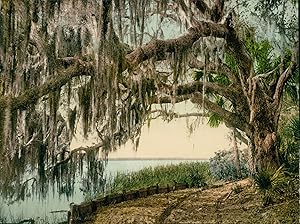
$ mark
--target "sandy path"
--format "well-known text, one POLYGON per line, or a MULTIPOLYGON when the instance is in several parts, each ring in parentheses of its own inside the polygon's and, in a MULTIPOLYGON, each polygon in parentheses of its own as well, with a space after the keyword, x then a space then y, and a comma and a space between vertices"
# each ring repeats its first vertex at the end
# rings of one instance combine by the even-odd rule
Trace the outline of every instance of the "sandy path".
POLYGON ((288 218, 282 222, 282 218, 277 218, 275 214, 272 210, 277 211, 272 208, 263 208, 261 205, 261 199, 252 186, 249 179, 232 183, 228 183, 218 187, 204 190, 200 189, 189 189, 162 194, 155 195, 102 208, 98 210, 97 214, 94 218, 93 224, 119 224, 128 223, 141 224, 145 223, 152 224, 161 224, 166 223, 175 224, 192 224, 225 223, 231 224, 236 223, 295 223, 295 217, 289 221, 288 218))

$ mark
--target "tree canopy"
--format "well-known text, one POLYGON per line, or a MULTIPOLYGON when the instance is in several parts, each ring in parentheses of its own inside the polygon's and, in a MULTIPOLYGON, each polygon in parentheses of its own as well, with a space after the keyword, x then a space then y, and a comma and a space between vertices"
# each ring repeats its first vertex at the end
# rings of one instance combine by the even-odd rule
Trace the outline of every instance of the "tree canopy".
MULTIPOLYGON (((281 55, 276 56, 269 41, 256 39, 255 29, 242 20, 236 9, 238 2, 193 0, 156 1, 148 0, 75 0, 71 1, 61 0, 25 0, 21 1, 5 0, 0 3, 0 149, 2 164, 22 155, 38 152, 38 156, 34 156, 33 161, 40 164, 42 170, 52 169, 70 161, 76 152, 98 149, 105 155, 131 138, 138 145, 141 126, 151 117, 153 105, 189 101, 200 106, 206 112, 222 121, 229 127, 234 127, 247 136, 255 159, 261 167, 269 164, 278 165, 277 132, 282 103, 282 96, 287 82, 298 75, 298 55, 297 44, 287 41, 281 55), (83 147, 70 151, 70 145, 76 132, 86 137, 96 132, 98 142, 90 147, 83 147), (48 168, 41 165, 45 160, 48 168)), ((287 27, 282 13, 282 25, 292 32, 283 31, 294 40, 298 39, 297 26, 287 27)), ((258 2, 279 9, 287 4, 291 5, 296 17, 297 2, 283 1, 281 6, 258 2)), ((282 1, 274 1, 278 4, 282 1)))

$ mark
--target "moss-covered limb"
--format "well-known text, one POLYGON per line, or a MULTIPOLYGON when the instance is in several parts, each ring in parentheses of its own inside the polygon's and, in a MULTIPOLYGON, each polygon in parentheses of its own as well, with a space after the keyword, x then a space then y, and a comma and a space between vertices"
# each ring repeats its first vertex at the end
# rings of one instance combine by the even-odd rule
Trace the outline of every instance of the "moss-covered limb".
MULTIPOLYGON (((199 81, 194 81, 192 82, 180 85, 177 86, 174 92, 176 96, 179 96, 191 94, 198 92, 202 92, 203 86, 204 85, 205 85, 206 91, 214 93, 220 95, 224 96, 224 97, 233 102, 236 102, 236 99, 239 95, 239 89, 236 89, 232 87, 230 89, 228 86, 224 86, 216 83, 199 81)), ((166 90, 173 93, 172 86, 164 84, 163 87, 166 90)), ((157 90, 153 88, 153 92, 157 90)), ((246 103, 242 101, 241 99, 241 103, 246 103)))
POLYGON ((204 105, 205 109, 210 110, 208 111, 216 113, 219 115, 223 118, 226 125, 230 127, 235 127, 249 135, 251 132, 251 127, 248 123, 243 117, 236 113, 231 112, 223 108, 216 103, 212 102, 206 98, 204 98, 202 94, 199 92, 193 92, 195 93, 191 93, 184 95, 177 96, 173 97, 167 96, 162 97, 154 96, 149 100, 153 104, 173 103, 177 103, 182 102, 187 100, 191 100, 191 102, 196 103, 202 105, 204 105))
MULTIPOLYGON (((58 74, 43 84, 34 88, 29 89, 25 91, 20 95, 16 97, 6 96, 0 98, 0 104, 2 108, 6 108, 10 102, 12 106, 12 110, 20 109, 22 110, 26 109, 31 105, 36 103, 41 97, 59 89, 70 81, 73 77, 84 76, 93 76, 94 72, 92 64, 88 63, 84 63, 82 60, 77 60, 76 64, 70 66, 66 69, 59 69, 58 74)), ((76 59, 72 59, 73 61, 76 59)))
POLYGON ((179 118, 196 117, 208 117, 209 115, 209 113, 197 113, 199 112, 193 113, 185 113, 181 114, 170 111, 162 110, 153 110, 149 112, 149 115, 155 114, 155 116, 151 116, 150 120, 154 120, 160 117, 164 118, 163 119, 167 118, 168 119, 179 118))
POLYGON ((223 86, 216 83, 213 83, 209 82, 205 83, 202 81, 195 81, 193 82, 181 85, 179 85, 176 89, 176 95, 184 95, 202 91, 203 85, 205 85, 206 90, 209 91, 219 94, 225 97, 230 100, 235 101, 237 94, 235 89, 226 87, 228 86, 223 86))
POLYGON ((214 37, 225 38, 228 32, 228 30, 225 24, 220 24, 209 22, 201 21, 197 26, 189 29, 187 34, 181 36, 175 39, 161 40, 154 40, 136 49, 125 57, 127 62, 129 66, 134 67, 142 62, 151 58, 156 57, 160 58, 167 53, 172 53, 181 49, 190 48, 194 42, 198 40, 201 37, 213 36, 214 37))
POLYGON ((188 94, 188 95, 177 96, 173 97, 169 96, 161 96, 163 97, 156 96, 152 96, 149 101, 150 104, 156 104, 173 103, 179 103, 185 101, 190 100, 192 96, 192 94, 188 94))

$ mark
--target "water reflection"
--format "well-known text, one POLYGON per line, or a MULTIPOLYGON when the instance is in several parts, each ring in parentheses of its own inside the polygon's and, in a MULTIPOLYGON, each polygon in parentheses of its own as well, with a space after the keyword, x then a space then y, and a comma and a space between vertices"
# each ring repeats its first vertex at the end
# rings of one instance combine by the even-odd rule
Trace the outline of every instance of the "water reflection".
MULTIPOLYGON (((97 151, 89 151, 89 153, 76 153, 68 163, 63 163, 59 166, 48 168, 44 166, 44 172, 40 171, 36 165, 37 169, 25 172, 21 178, 24 185, 24 189, 23 198, 17 196, 21 190, 12 191, 5 199, 4 191, 8 192, 14 188, 6 182, 10 188, 3 188, 1 184, 0 213, 0 224, 1 222, 1 215, 7 217, 6 221, 22 220, 32 218, 38 223, 56 223, 66 220, 68 207, 70 203, 74 203, 78 204, 87 199, 94 198, 96 194, 103 193, 106 181, 110 180, 119 172, 125 173, 131 171, 137 171, 145 167, 172 164, 177 164, 181 162, 186 162, 186 160, 114 160, 104 161, 100 159, 97 151)), ((16 166, 11 166, 17 170, 18 162, 20 158, 14 160, 16 166)), ((11 178, 11 184, 16 183, 16 179, 11 178)), ((29 168, 30 166, 29 160, 25 160, 29 168)), ((0 176, 2 181, 4 176, 0 176)), ((191 162, 194 160, 187 160, 191 162)))
POLYGON ((36 218, 39 216, 49 216, 49 211, 56 212, 65 211, 68 207, 71 201, 78 203, 84 200, 84 196, 90 197, 102 192, 104 188, 105 180, 103 176, 105 161, 99 158, 99 154, 98 150, 76 153, 69 157, 68 152, 60 153, 58 162, 53 165, 49 165, 49 158, 47 155, 46 147, 40 144, 36 147, 31 147, 29 151, 25 154, 22 150, 10 160, 1 159, 0 176, 0 191, 1 197, 0 224, 1 222, 1 216, 10 219, 36 218), (22 209, 23 215, 19 210, 22 209))

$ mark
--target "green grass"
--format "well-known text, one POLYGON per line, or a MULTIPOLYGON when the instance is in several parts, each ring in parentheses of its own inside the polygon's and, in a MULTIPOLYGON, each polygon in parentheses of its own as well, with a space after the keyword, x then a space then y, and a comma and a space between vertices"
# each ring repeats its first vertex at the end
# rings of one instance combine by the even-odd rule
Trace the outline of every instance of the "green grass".
POLYGON ((126 174, 122 173, 117 173, 115 177, 107 181, 106 186, 106 194, 115 193, 120 193, 126 191, 136 190, 149 187, 158 184, 161 186, 174 185, 174 183, 187 183, 191 187, 200 187, 205 186, 212 181, 208 162, 185 162, 175 165, 169 165, 153 167, 145 168, 139 171, 135 172, 131 172, 126 174))

